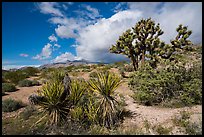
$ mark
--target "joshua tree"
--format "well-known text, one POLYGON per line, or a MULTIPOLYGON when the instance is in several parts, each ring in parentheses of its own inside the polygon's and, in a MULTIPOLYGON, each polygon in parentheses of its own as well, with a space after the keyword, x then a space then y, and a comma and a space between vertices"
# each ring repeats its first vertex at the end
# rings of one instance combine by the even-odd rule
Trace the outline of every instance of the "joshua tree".
POLYGON ((155 49, 161 44, 161 42, 158 37, 163 34, 163 32, 160 28, 159 24, 155 25, 154 21, 150 20, 152 19, 150 18, 146 20, 143 19, 137 23, 136 23, 135 27, 132 28, 132 30, 129 29, 121 36, 120 37, 116 44, 117 45, 113 45, 110 50, 113 53, 120 54, 124 54, 128 56, 132 61, 135 72, 138 67, 138 63, 140 59, 141 60, 143 65, 145 61, 146 51, 149 51, 150 57, 152 59, 155 53, 155 49))
POLYGON ((183 26, 181 23, 178 28, 176 30, 178 33, 176 37, 175 36, 175 40, 171 40, 171 45, 169 44, 165 44, 162 48, 161 46, 161 50, 159 56, 160 56, 165 59, 169 59, 175 51, 188 50, 192 50, 192 47, 188 46, 193 44, 192 43, 189 39, 188 41, 187 39, 192 33, 192 31, 191 30, 187 30, 187 26, 183 26))
POLYGON ((186 39, 191 35, 192 31, 187 31, 187 26, 178 25, 180 26, 176 29, 178 33, 178 34, 175 39, 176 40, 171 40, 171 44, 167 44, 159 39, 159 35, 160 37, 164 32, 161 30, 159 22, 156 26, 154 21, 150 18, 146 19, 143 19, 138 22, 132 29, 129 29, 124 33, 120 36, 115 45, 114 45, 110 48, 110 52, 118 54, 123 54, 130 58, 131 60, 135 71, 137 70, 139 61, 141 61, 143 66, 145 62, 145 58, 149 58, 150 65, 155 68, 158 61, 159 61, 160 57, 164 59, 170 59, 171 55, 176 51, 179 49, 185 49, 189 50, 191 48, 190 47, 186 45, 191 45, 191 41, 186 39))
POLYGON ((122 54, 127 56, 127 57, 131 59, 135 72, 136 71, 138 67, 138 58, 139 52, 140 54, 139 48, 134 45, 133 46, 133 41, 134 37, 133 32, 129 29, 124 33, 123 32, 122 36, 120 36, 115 45, 112 45, 111 49, 110 47, 110 52, 118 54, 122 54))

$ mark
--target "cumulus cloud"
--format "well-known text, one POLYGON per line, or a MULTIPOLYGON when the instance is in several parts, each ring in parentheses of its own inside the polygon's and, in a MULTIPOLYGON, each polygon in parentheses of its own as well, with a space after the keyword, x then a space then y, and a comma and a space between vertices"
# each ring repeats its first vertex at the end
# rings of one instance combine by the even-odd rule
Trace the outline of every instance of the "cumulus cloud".
POLYGON ((23 53, 21 53, 20 56, 24 57, 28 57, 30 55, 23 53))
POLYGON ((121 11, 111 17, 107 19, 104 18, 99 21, 93 25, 90 25, 85 28, 79 32, 79 37, 76 39, 78 43, 78 46, 76 47, 77 55, 85 59, 93 61, 100 61, 107 62, 111 60, 112 61, 118 61, 122 59, 126 59, 125 57, 121 55, 117 55, 109 53, 109 49, 111 46, 126 29, 132 27, 141 16, 141 12, 136 10, 131 10, 127 11, 121 11))
POLYGON ((201 2, 169 2, 165 3, 161 2, 136 2, 138 3, 133 2, 129 2, 128 5, 130 9, 136 9, 140 10, 143 14, 142 16, 143 18, 147 18, 152 17, 152 18, 156 23, 160 23, 160 26, 164 33, 161 37, 161 39, 168 43, 169 43, 170 39, 174 39, 177 33, 176 30, 179 24, 182 24, 189 27, 187 28, 193 31, 193 32, 191 36, 188 38, 190 39, 195 43, 201 43, 202 41, 202 6, 201 2))
POLYGON ((46 14, 50 14, 54 16, 64 16, 63 13, 56 7, 59 7, 59 4, 55 2, 42 2, 38 4, 37 5, 37 6, 40 10, 41 13, 46 14))
POLYGON ((202 42, 202 7, 201 3, 162 3, 158 2, 150 3, 140 2, 142 3, 128 3, 129 9, 120 11, 109 18, 105 19, 104 18, 100 20, 96 23, 88 26, 79 32, 79 38, 76 39, 79 44, 76 49, 78 55, 86 59, 96 61, 102 60, 105 61, 114 61, 119 60, 123 57, 113 54, 110 54, 108 50, 111 45, 115 43, 118 37, 121 33, 135 25, 136 22, 143 18, 147 18, 151 17, 156 23, 160 23, 160 27, 164 30, 164 34, 162 35, 161 39, 168 43, 170 42, 170 39, 174 39, 176 35, 176 29, 179 24, 187 25, 191 31, 193 29, 193 33, 190 37, 193 43, 202 42))
POLYGON ((117 4, 113 10, 114 12, 118 12, 126 9, 127 7, 127 2, 121 2, 117 4))
POLYGON ((59 48, 62 47, 58 44, 54 44, 54 46, 59 48))
POLYGON ((84 8, 89 12, 85 12, 85 16, 86 14, 89 18, 94 19, 98 17, 100 17, 100 15, 98 9, 94 8, 89 5, 84 5, 84 8))
MULTIPOLYGON (((72 46, 76 48, 76 53, 78 57, 92 61, 102 61, 107 62, 114 61, 118 61, 122 59, 127 59, 122 55, 118 55, 109 53, 109 49, 111 45, 115 43, 119 36, 126 30, 130 28, 136 24, 139 20, 143 18, 147 18, 151 17, 156 23, 160 23, 160 26, 164 33, 160 38, 167 43, 176 36, 176 29, 179 24, 187 25, 189 29, 193 31, 193 32, 190 38, 194 43, 202 43, 202 3, 196 2, 170 2, 166 3, 160 2, 128 2, 126 3, 119 3, 114 9, 117 13, 108 18, 97 18, 100 17, 98 10, 88 5, 82 5, 87 11, 74 11, 77 13, 84 16, 80 18, 78 16, 70 18, 63 16, 63 17, 59 14, 54 14, 56 16, 49 19, 50 22, 57 25, 55 29, 56 34, 61 38, 75 38, 76 45, 72 46)), ((76 57, 71 55, 66 52, 60 55, 57 60, 61 60, 61 58, 66 57, 72 58, 76 57)))
POLYGON ((68 60, 73 61, 74 60, 78 60, 82 58, 76 56, 69 52, 66 52, 56 57, 52 62, 56 63, 59 62, 64 62, 68 60))
POLYGON ((35 55, 37 56, 32 57, 33 59, 42 60, 50 58, 52 53, 52 49, 51 46, 52 46, 49 42, 48 44, 44 46, 40 54, 35 55))
POLYGON ((54 34, 52 34, 52 35, 47 38, 51 41, 49 42, 57 42, 58 41, 57 36, 56 38, 54 34))

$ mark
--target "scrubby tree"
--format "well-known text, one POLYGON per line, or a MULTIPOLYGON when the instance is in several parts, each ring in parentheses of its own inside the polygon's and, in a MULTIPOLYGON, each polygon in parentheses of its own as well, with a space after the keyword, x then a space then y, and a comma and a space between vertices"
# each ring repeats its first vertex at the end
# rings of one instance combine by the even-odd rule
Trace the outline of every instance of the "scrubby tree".
POLYGON ((135 72, 136 71, 138 67, 138 57, 140 50, 139 52, 139 48, 138 48, 132 43, 134 38, 133 32, 129 29, 127 31, 120 36, 115 45, 112 45, 111 49, 109 50, 113 53, 126 55, 126 56, 131 59, 135 72))
POLYGON ((145 63, 145 59, 148 59, 150 64, 153 68, 155 68, 160 59, 170 59, 171 55, 172 55, 177 51, 185 49, 190 50, 191 48, 187 45, 191 45, 191 41, 186 39, 191 35, 192 31, 188 31, 186 26, 179 25, 179 27, 175 30, 179 33, 178 34, 175 39, 176 40, 171 40, 171 44, 166 44, 158 37, 160 36, 164 33, 160 27, 160 24, 155 24, 155 22, 150 18, 146 19, 143 19, 138 22, 132 29, 129 29, 119 37, 119 40, 117 40, 116 44, 111 46, 110 51, 111 53, 122 54, 126 55, 127 57, 131 59, 135 72, 138 68, 138 64, 141 60, 143 67, 145 63))
POLYGON ((159 55, 163 58, 166 59, 170 59, 172 55, 176 52, 178 52, 184 50, 191 51, 193 48, 189 45, 192 45, 192 42, 189 40, 186 39, 192 34, 192 31, 191 30, 187 30, 187 26, 183 26, 181 23, 178 28, 176 30, 178 33, 174 40, 170 40, 171 44, 165 44, 162 48, 161 46, 161 51, 159 55))

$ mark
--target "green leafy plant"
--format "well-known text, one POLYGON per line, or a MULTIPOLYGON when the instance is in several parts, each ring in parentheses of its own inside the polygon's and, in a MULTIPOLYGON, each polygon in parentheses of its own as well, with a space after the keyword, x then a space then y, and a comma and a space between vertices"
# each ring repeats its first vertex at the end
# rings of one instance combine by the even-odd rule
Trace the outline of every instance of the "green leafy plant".
POLYGON ((132 75, 129 84, 134 91, 135 91, 133 97, 136 100, 146 105, 156 105, 160 104, 165 105, 164 101, 165 102, 170 106, 170 104, 176 103, 171 101, 175 101, 182 106, 190 105, 195 104, 201 104, 202 102, 202 86, 201 88, 202 79, 200 79, 200 75, 202 75, 199 70, 195 70, 195 74, 190 70, 193 69, 194 71, 194 66, 190 69, 188 71, 184 66, 180 65, 177 65, 171 66, 158 70, 153 69, 147 64, 146 63, 145 69, 142 69, 132 75))
POLYGON ((17 90, 15 86, 16 85, 14 85, 10 83, 2 83, 2 93, 8 92, 12 92, 17 90))
POLYGON ((29 77, 25 74, 21 72, 23 71, 17 70, 19 71, 9 71, 4 74, 4 77, 6 81, 16 84, 18 84, 19 81, 23 80, 27 77, 29 77))
POLYGON ((24 79, 26 80, 19 81, 18 86, 23 87, 28 87, 33 86, 33 82, 30 80, 24 79))
POLYGON ((2 111, 5 112, 10 112, 15 111, 23 107, 24 107, 24 105, 21 101, 17 101, 13 99, 9 98, 10 99, 6 99, 2 101, 2 111))
POLYGON ((70 107, 70 106, 67 101, 63 100, 61 100, 61 97, 64 91, 64 87, 62 82, 56 81, 51 81, 53 82, 49 82, 44 85, 43 85, 42 89, 43 90, 38 92, 39 96, 43 96, 45 98, 38 104, 40 105, 42 109, 41 108, 42 112, 46 115, 43 117, 47 117, 48 115, 51 124, 58 124, 63 120, 65 119, 69 111, 70 107))
POLYGON ((114 97, 114 92, 119 85, 120 83, 120 77, 107 71, 108 72, 104 72, 98 73, 97 74, 96 78, 90 79, 89 84, 90 90, 98 95, 100 99, 100 102, 99 107, 97 113, 101 116, 99 120, 99 123, 102 125, 110 128, 117 120, 118 118, 116 114, 117 114, 117 102, 115 98, 114 97))

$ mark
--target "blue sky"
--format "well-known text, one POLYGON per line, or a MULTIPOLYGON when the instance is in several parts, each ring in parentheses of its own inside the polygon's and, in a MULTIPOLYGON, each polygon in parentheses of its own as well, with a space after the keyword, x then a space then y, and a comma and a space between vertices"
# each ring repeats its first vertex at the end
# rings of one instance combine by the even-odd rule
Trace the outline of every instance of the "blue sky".
POLYGON ((160 23, 161 28, 164 30, 164 35, 160 38, 169 44, 169 39, 173 39, 176 35, 175 29, 180 24, 186 25, 194 32, 190 38, 195 43, 202 43, 202 3, 196 2, 192 3, 188 2, 171 3, 155 2, 88 2, 19 2, 2 2, 2 68, 6 69, 28 65, 39 65, 47 63, 60 62, 67 60, 71 60, 84 59, 92 61, 114 62, 127 59, 126 57, 109 53, 108 50, 111 46, 125 30, 134 26, 136 22, 143 18, 151 17, 156 23, 160 23))

